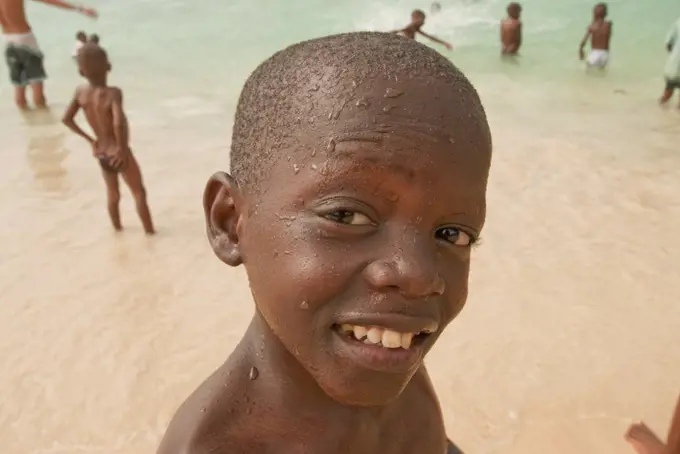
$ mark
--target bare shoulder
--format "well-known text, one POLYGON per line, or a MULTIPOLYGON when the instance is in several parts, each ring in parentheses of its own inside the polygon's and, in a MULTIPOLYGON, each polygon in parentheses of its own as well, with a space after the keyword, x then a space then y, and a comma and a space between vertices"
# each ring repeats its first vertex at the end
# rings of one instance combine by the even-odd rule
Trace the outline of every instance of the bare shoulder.
POLYGON ((123 99, 123 92, 121 88, 114 86, 109 86, 107 91, 109 95, 113 100, 120 101, 123 99))
POLYGON ((245 411, 239 411, 238 398, 236 397, 241 389, 237 383, 229 382, 222 369, 218 370, 204 382, 180 407, 171 421, 156 454, 231 454, 256 452, 249 436, 250 432, 245 411))

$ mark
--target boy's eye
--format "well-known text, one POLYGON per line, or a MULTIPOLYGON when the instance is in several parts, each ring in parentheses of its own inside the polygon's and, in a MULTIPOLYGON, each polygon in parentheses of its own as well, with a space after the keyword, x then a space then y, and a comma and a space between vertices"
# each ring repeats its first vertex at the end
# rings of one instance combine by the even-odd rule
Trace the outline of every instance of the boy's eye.
POLYGON ((466 247, 471 245, 474 241, 472 237, 467 233, 457 228, 453 227, 445 227, 437 230, 435 235, 438 238, 451 243, 457 246, 466 247))
POLYGON ((367 216, 357 212, 340 210, 333 212, 324 214, 324 217, 332 221, 344 224, 351 225, 371 225, 372 223, 371 219, 367 217, 367 216))

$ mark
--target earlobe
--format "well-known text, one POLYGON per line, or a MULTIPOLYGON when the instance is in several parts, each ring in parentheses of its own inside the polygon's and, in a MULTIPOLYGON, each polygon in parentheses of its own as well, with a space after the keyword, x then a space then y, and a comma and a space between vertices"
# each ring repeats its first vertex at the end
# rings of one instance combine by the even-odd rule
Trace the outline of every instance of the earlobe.
POLYGON ((204 192, 204 210, 206 218, 207 235, 214 252, 220 260, 231 266, 238 266, 244 261, 240 250, 239 225, 241 218, 241 195, 239 187, 235 180, 225 172, 217 172, 209 179, 204 192))

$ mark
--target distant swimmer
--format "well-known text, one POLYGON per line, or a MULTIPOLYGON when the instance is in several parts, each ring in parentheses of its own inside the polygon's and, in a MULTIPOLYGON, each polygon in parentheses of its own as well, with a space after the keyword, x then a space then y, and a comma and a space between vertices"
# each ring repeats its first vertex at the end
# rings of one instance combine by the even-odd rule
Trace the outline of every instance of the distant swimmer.
POLYGON ((130 148, 128 122, 123 109, 123 90, 107 85, 107 77, 111 67, 106 52, 99 46, 91 42, 84 45, 78 53, 78 62, 81 75, 87 79, 88 83, 77 88, 73 99, 63 117, 63 123, 76 134, 87 140, 91 147, 94 157, 98 159, 107 188, 108 196, 108 209, 111 221, 115 230, 122 230, 119 209, 119 173, 131 191, 135 200, 137 212, 147 234, 155 233, 148 205, 140 168, 130 148), (75 116, 82 109, 95 137, 90 136, 75 123, 75 116))
POLYGON ((512 2, 507 7, 507 13, 508 17, 502 20, 500 24, 500 36, 502 47, 502 55, 516 55, 518 52, 522 42, 522 24, 520 20, 522 9, 520 3, 512 2))
POLYGON ((593 14, 593 21, 588 27, 585 35, 580 44, 579 53, 580 60, 585 60, 584 48, 590 38, 591 51, 586 60, 589 67, 594 67, 604 69, 608 63, 609 57, 610 44, 613 22, 606 20, 608 9, 606 3, 599 3, 594 7, 593 14))
POLYGON ((448 50, 452 50, 454 48, 451 44, 436 37, 428 34, 421 30, 423 25, 424 25, 426 16, 422 10, 414 10, 411 15, 411 22, 409 25, 402 29, 391 32, 394 33, 399 33, 410 39, 415 39, 417 33, 435 42, 444 45, 448 50))
POLYGON ((666 85, 660 101, 661 105, 668 102, 676 89, 680 89, 680 19, 678 19, 671 28, 666 41, 666 48, 669 53, 664 72, 666 85))
MULTIPOLYGON (((24 0, 0 0, 0 23, 5 43, 5 59, 7 63, 11 82, 15 88, 15 102, 18 107, 23 110, 28 108, 26 97, 26 87, 30 85, 33 93, 33 100, 36 107, 44 109, 47 105, 44 93, 43 84, 47 77, 43 64, 43 54, 26 18, 24 0)), ((71 4, 62 0, 35 0, 64 9, 76 11, 91 18, 96 18, 97 14, 95 10, 71 4)))
POLYGON ((675 409, 668 433, 666 444, 643 422, 632 424, 625 434, 625 438, 631 445, 638 454, 680 454, 680 395, 675 409))

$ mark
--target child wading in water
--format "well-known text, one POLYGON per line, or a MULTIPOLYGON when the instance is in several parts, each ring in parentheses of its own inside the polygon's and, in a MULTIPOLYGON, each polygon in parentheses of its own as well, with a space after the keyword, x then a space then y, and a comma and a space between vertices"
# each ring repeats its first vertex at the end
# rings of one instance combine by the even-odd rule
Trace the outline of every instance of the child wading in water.
POLYGON ((416 42, 385 33, 350 33, 299 43, 276 54, 259 66, 246 82, 237 105, 230 152, 231 174, 217 172, 208 182, 203 196, 208 238, 216 256, 229 266, 245 265, 256 309, 249 327, 231 355, 178 409, 157 452, 161 454, 219 453, 372 454, 440 454, 460 452, 446 437, 440 405, 422 360, 466 303, 472 245, 477 241, 485 221, 487 182, 491 158, 491 136, 482 103, 468 79, 438 52, 416 42))
POLYGON ((415 39, 416 34, 420 34, 434 42, 444 45, 448 50, 452 50, 454 48, 451 44, 436 37, 428 34, 421 30, 423 25, 424 25, 426 16, 422 10, 414 10, 411 15, 411 24, 402 29, 391 32, 401 34, 410 39, 415 39))
POLYGON ((608 10, 606 3, 599 3, 594 7, 593 14, 593 21, 588 27, 585 35, 580 44, 579 52, 579 56, 582 61, 585 57, 584 50, 589 38, 591 43, 591 51, 586 61, 588 66, 602 69, 605 68, 609 60, 609 53, 613 22, 606 20, 608 10))
MULTIPOLYGON (((666 104, 671 98, 676 89, 680 90, 680 18, 673 25, 668 35, 666 42, 666 48, 669 54, 664 71, 665 79, 666 84, 662 95, 659 101, 662 104, 666 104)), ((680 107, 680 102, 677 106, 680 107)))
POLYGON ((108 211, 114 228, 118 231, 122 230, 119 211, 119 173, 133 193, 137 210, 147 234, 155 233, 146 198, 146 192, 138 164, 129 146, 129 134, 127 118, 123 110, 123 94, 119 88, 107 86, 107 76, 111 68, 106 52, 95 43, 87 43, 78 51, 78 62, 81 75, 87 79, 88 84, 78 87, 72 100, 63 117, 63 123, 75 133, 87 140, 92 148, 93 154, 99 161, 107 188, 108 198, 108 211), (91 137, 78 126, 74 119, 81 108, 96 137, 91 137))
POLYGON ((522 24, 520 20, 520 17, 522 9, 518 3, 512 2, 507 7, 507 11, 508 17, 502 20, 500 24, 500 35, 503 55, 515 55, 518 53, 522 40, 522 24))

